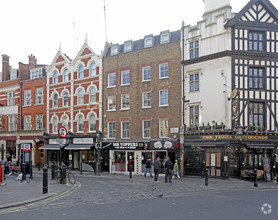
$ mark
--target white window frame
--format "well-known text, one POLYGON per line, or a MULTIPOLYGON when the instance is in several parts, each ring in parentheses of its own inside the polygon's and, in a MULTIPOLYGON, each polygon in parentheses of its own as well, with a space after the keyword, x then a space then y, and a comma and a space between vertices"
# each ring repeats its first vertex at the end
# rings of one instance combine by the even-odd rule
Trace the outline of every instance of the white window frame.
POLYGON ((62 94, 62 106, 64 107, 68 107, 69 105, 69 92, 68 91, 64 91, 62 94), (65 105, 65 94, 67 94, 67 105, 65 105))
POLYGON ((114 95, 112 96, 108 96, 107 111, 116 111, 116 96, 114 95), (110 108, 110 104, 114 106, 114 108, 110 108), (113 102, 114 101, 115 101, 115 104, 113 104, 113 102), (113 101, 113 96, 114 98, 114 99, 113 101), (111 100, 112 102, 112 103, 110 102, 111 100), (111 97, 112 99, 110 99, 111 97))
POLYGON ((41 68, 37 69, 34 69, 30 70, 30 78, 31 80, 34 79, 42 78, 43 76, 43 69, 41 68))
POLYGON ((142 123, 142 138, 151 138, 151 120, 143 120, 142 123), (145 122, 149 122, 150 127, 148 128, 145 127, 145 122), (148 131, 149 135, 150 136, 145 136, 145 131, 148 131))
POLYGON ((77 105, 84 105, 84 97, 85 93, 83 89, 81 88, 79 88, 77 92, 77 105), (83 93, 82 98, 80 95, 79 97, 79 92, 82 91, 83 93))
POLYGON ((128 42, 124 44, 124 51, 127 52, 128 52, 132 50, 132 43, 130 42, 128 42))
POLYGON ((193 73, 189 75, 189 92, 199 92, 200 90, 200 73, 196 72, 198 73, 193 73), (198 75, 198 80, 196 80, 196 76, 198 75), (191 80, 191 77, 193 77, 193 80, 191 80), (196 88, 196 85, 198 85, 198 88, 196 88), (192 88, 191 86, 192 84, 192 88))
POLYGON ((39 88, 36 88, 35 92, 36 98, 36 105, 43 105, 44 103, 43 97, 45 96, 43 96, 44 90, 43 92, 43 87, 39 88))
POLYGON ((58 84, 59 80, 58 78, 59 74, 57 70, 55 70, 52 77, 52 84, 58 84))
POLYGON ((142 82, 152 81, 151 80, 151 66, 146 66, 142 67, 142 82), (149 77, 150 75, 149 79, 145 79, 145 70, 149 70, 149 77))
POLYGON ((115 72, 113 73, 109 73, 107 79, 108 79, 107 84, 107 88, 111 88, 116 87, 116 73, 115 72), (115 82, 114 80, 115 84, 114 85, 110 85, 110 79, 111 75, 114 79, 115 76, 115 82))
POLYGON ((195 125, 199 126, 200 122, 200 105, 192 105, 190 106, 189 107, 189 122, 190 126, 197 126, 195 125), (191 109, 193 109, 193 114, 191 114, 191 109), (196 109, 198 110, 198 114, 196 114, 196 109), (196 118, 198 118, 198 121, 196 121, 196 118))
POLYGON ((68 130, 69 124, 69 117, 67 115, 63 115, 61 119, 62 125, 63 126, 68 130))
POLYGON ((96 73, 97 66, 95 62, 91 62, 90 65, 90 76, 92 77, 98 75, 96 74, 97 72, 96 73))
POLYGON ((31 115, 25 115, 24 118, 24 130, 32 130, 32 120, 31 115))
POLYGON ((8 118, 8 130, 11 131, 17 131, 17 116, 15 115, 9 115, 8 118))
POLYGON ((58 133, 58 117, 56 116, 55 115, 52 119, 52 133, 56 133, 54 134, 58 133), (56 118, 56 122, 55 124, 55 120, 56 118))
POLYGON ((35 118, 36 122, 36 130, 44 130, 44 115, 42 114, 38 114, 34 117, 37 117, 35 118))
POLYGON ((121 124, 121 138, 124 139, 130 139, 130 121, 122 121, 121 124), (123 127, 123 125, 126 123, 128 123, 128 130, 124 130, 123 127), (128 132, 128 136, 124 137, 124 132, 128 132))
MULTIPOLYGON (((159 64, 159 79, 165 79, 169 78, 169 67, 168 62, 164 63, 159 64), (167 66, 167 76, 161 76, 162 73, 162 68, 164 67, 167 66)), ((166 71, 164 70, 163 70, 164 73, 166 71)))
POLYGON ((107 128, 108 126, 108 131, 107 136, 108 134, 108 139, 116 139, 116 122, 108 122, 107 128), (115 125, 114 128, 114 130, 110 130, 111 127, 110 126, 111 124, 115 125), (114 136, 113 137, 109 134, 112 134, 109 132, 113 132, 114 136))
POLYGON ((88 120, 89 120, 88 127, 89 125, 89 130, 88 128, 89 132, 93 132, 96 131, 96 125, 97 119, 96 115, 92 113, 91 115, 90 113, 88 120), (91 124, 93 124, 95 129, 91 129, 91 124), (94 117, 94 120, 91 120, 92 117, 94 117))
POLYGON ((189 58, 191 59, 198 58, 200 55, 200 49, 199 51, 200 47, 200 43, 199 40, 195 40, 190 42, 189 43, 189 58), (196 42, 198 42, 198 47, 196 47, 196 42), (191 45, 192 43, 193 47, 191 49, 191 45), (196 54, 196 50, 197 52, 199 54, 196 54))
POLYGON ((14 92, 10 92, 8 93, 7 94, 7 106, 11 106, 15 105, 15 97, 14 92))
POLYGON ((69 71, 66 67, 63 72, 63 82, 68 82, 69 80, 69 71), (66 73, 66 71, 67 71, 67 72, 66 73), (66 81, 66 79, 67 79, 67 80, 66 81))
POLYGON ((58 93, 54 93, 52 97, 52 108, 58 108, 59 104, 59 97, 58 93), (57 95, 57 106, 55 106, 55 95, 57 95))
POLYGON ((168 89, 162 89, 164 90, 159 90, 159 107, 169 106, 169 93, 168 89), (162 96, 161 98, 162 94, 163 91, 167 91, 167 104, 161 104, 162 96))
POLYGON ((93 85, 89 90, 89 103, 92 104, 97 102, 97 90, 93 85), (93 94, 91 94, 92 89, 93 90, 96 92, 93 94))
POLYGON ((119 54, 118 53, 118 46, 112 46, 111 49, 111 56, 119 54))
POLYGON ((121 71, 121 86, 122 86, 130 85, 130 70, 124 70, 126 71, 121 71), (127 83, 124 83, 124 76, 126 73, 128 77, 125 78, 129 80, 128 81, 127 83))
POLYGON ((153 45, 153 37, 148 37, 144 39, 144 47, 146 48, 154 46, 153 45))
POLYGON ((18 71, 16 70, 11 70, 10 75, 10 80, 14 80, 18 78, 18 71))
POLYGON ((83 133, 84 131, 84 116, 81 114, 79 114, 76 119, 77 119, 77 132, 79 133, 83 133), (78 119, 80 118, 81 116, 83 120, 82 121, 82 130, 80 130, 81 120, 78 119))
POLYGON ((162 35, 161 33, 160 40, 161 44, 169 43, 170 37, 169 38, 169 33, 163 33, 162 35), (163 39, 163 38, 167 36, 167 39, 163 39))
POLYGON ((78 67, 77 74, 77 78, 80 79, 81 79, 85 78, 85 72, 84 74, 85 68, 83 64, 80 64, 78 67), (83 69, 81 72, 80 70, 81 67, 83 67, 83 69), (81 73, 83 74, 81 78, 81 73))
POLYGON ((151 108, 151 91, 146 91, 148 92, 142 92, 142 108, 151 108), (150 105, 146 106, 145 105, 145 101, 149 101, 145 99, 145 94, 150 94, 149 102, 150 100, 150 105))
POLYGON ((122 94, 121 97, 121 110, 129 110, 130 108, 130 94, 122 94), (129 100, 128 98, 129 102, 128 107, 123 108, 125 107, 123 107, 124 102, 123 104, 124 99, 123 101, 123 96, 129 96, 129 100))
POLYGON ((169 135, 169 123, 168 119, 159 119, 159 137, 162 138, 168 138, 169 135), (168 130, 166 132, 168 135, 167 137, 167 135, 163 136, 161 132, 162 132, 162 128, 161 129, 162 121, 166 121, 167 125, 167 128, 163 128, 163 129, 168 130))
POLYGON ((24 106, 31 106, 32 99, 31 96, 31 90, 25 90, 24 93, 24 106))

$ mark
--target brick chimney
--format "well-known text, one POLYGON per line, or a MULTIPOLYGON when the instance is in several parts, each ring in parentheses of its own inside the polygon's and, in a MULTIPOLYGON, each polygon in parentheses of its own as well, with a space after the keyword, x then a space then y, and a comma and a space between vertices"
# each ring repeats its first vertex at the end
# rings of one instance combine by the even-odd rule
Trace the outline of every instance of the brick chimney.
POLYGON ((31 54, 29 57, 28 55, 29 59, 29 65, 36 65, 37 64, 37 60, 36 57, 31 54))
POLYGON ((9 80, 10 78, 10 72, 9 59, 10 57, 8 55, 4 54, 2 56, 2 80, 3 82, 9 80))

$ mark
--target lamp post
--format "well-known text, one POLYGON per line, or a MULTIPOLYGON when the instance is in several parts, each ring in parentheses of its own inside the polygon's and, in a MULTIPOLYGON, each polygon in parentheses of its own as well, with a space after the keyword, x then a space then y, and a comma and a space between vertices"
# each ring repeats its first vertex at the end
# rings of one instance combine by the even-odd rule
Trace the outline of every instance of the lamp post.
POLYGON ((101 158, 102 142, 102 135, 103 135, 101 131, 99 130, 97 130, 96 135, 97 143, 96 147, 98 151, 98 155, 97 166, 97 174, 100 175, 100 166, 101 158))

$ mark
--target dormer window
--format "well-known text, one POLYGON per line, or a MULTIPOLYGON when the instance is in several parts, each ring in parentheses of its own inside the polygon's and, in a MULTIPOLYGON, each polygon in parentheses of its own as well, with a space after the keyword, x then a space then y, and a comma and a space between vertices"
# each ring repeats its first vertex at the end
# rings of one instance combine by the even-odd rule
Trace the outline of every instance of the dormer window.
POLYGON ((112 46, 111 50, 111 54, 112 56, 118 54, 118 46, 112 46))
POLYGON ((153 46, 153 42, 152 37, 149 37, 145 38, 144 42, 145 48, 147 48, 153 46))
POLYGON ((163 33, 162 35, 161 33, 160 40, 161 44, 169 43, 169 33, 163 33))
POLYGON ((10 74, 10 80, 18 79, 17 78, 17 70, 11 70, 11 74, 10 72, 11 76, 10 74))
POLYGON ((124 45, 124 51, 127 52, 131 51, 132 49, 132 43, 130 42, 126 42, 124 45))
POLYGON ((36 79, 44 77, 43 76, 43 69, 41 68, 37 69, 34 69, 30 70, 30 79, 36 79))

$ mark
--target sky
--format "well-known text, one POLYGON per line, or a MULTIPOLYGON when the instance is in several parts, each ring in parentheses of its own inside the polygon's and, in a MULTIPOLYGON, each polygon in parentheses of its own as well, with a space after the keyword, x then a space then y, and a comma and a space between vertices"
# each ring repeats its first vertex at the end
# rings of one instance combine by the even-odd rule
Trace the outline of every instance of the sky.
MULTIPOLYGON (((7 54, 10 58, 10 65, 14 68, 18 68, 18 62, 28 63, 28 56, 31 54, 35 55, 39 64, 51 64, 61 44, 61 50, 71 58, 76 56, 85 41, 87 35, 89 45, 95 53, 100 55, 106 40, 105 30, 104 1, 106 6, 107 42, 121 44, 125 41, 142 39, 145 35, 152 34, 157 35, 162 31, 167 30, 174 31, 180 29, 183 19, 186 25, 194 25, 201 20, 204 12, 204 5, 203 0, 93 0, 1 0, 1 4, 0 23, 1 27, 0 42, 0 54, 7 54)), ((230 0, 233 12, 239 12, 250 0, 230 0)), ((278 0, 271 0, 272 4, 278 8, 278 0)), ((1 56, 0 71, 2 71, 2 58, 1 56)))

